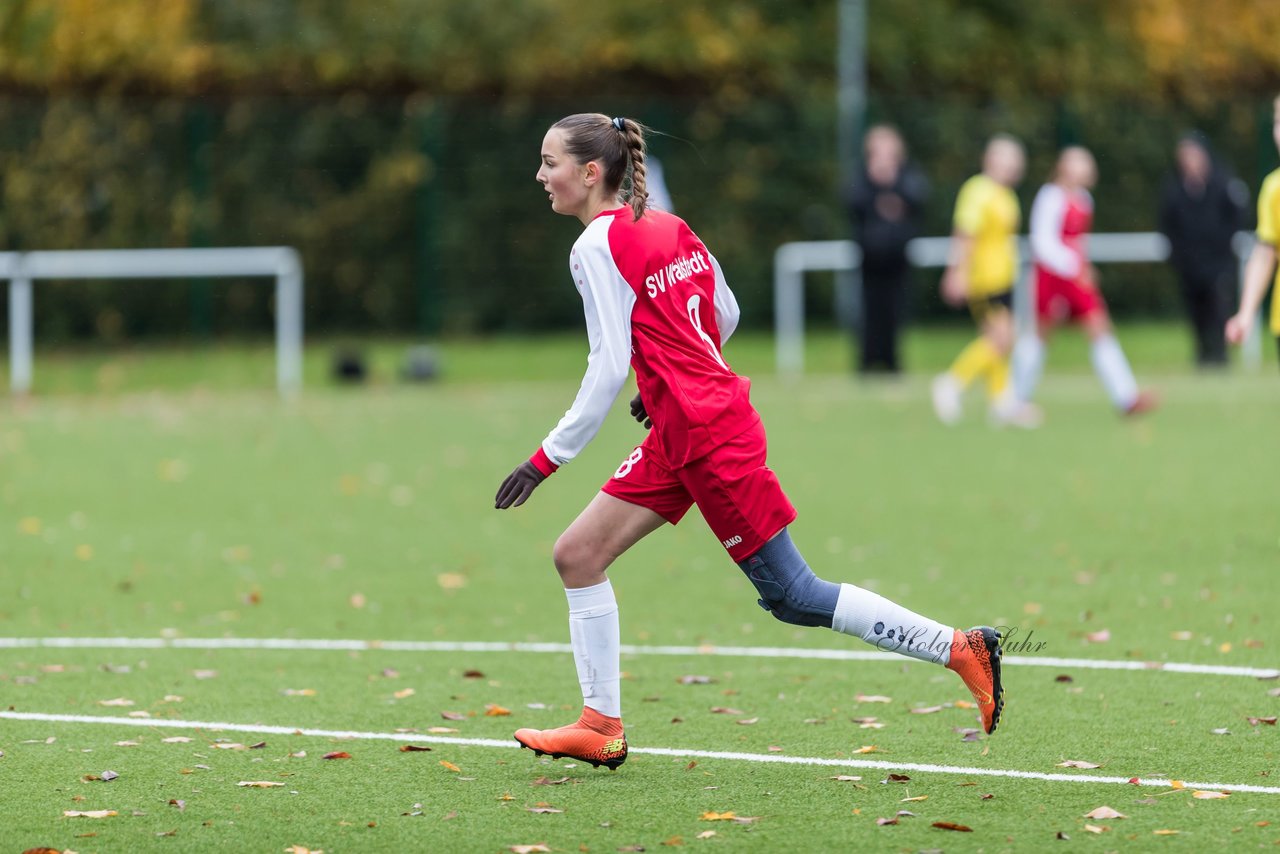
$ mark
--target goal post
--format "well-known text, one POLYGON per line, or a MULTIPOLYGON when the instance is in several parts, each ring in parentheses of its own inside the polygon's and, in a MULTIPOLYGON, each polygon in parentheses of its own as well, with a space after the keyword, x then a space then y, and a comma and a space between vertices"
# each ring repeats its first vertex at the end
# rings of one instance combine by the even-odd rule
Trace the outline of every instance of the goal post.
MULTIPOLYGON (((780 245, 774 255, 775 355, 778 374, 794 378, 800 376, 804 368, 804 292, 806 271, 852 272, 856 276, 860 272, 861 252, 857 244, 849 240, 791 242, 780 245)), ((1087 245, 1090 260, 1102 263, 1148 263, 1166 261, 1169 254, 1169 243, 1163 235, 1154 232, 1092 234, 1087 245)), ((1014 312, 1020 334, 1030 334, 1034 328, 1034 283, 1029 262, 1031 255, 1028 238, 1022 237, 1018 241, 1021 267, 1014 291, 1014 312)), ((908 241, 907 256, 909 263, 918 268, 946 267, 950 251, 951 237, 922 237, 908 241)), ((1261 362, 1261 325, 1259 321, 1242 346, 1242 360, 1248 370, 1256 370, 1261 362)), ((1239 259, 1241 288, 1243 284, 1243 269, 1254 241, 1252 234, 1241 232, 1235 235, 1233 247, 1239 259)))
POLYGON ((276 384, 281 397, 291 397, 302 388, 303 301, 303 270, 299 254, 292 247, 240 247, 236 248, 77 250, 0 253, 0 278, 9 280, 10 388, 15 395, 31 391, 33 375, 34 311, 34 281, 41 279, 114 279, 270 277, 275 279, 276 296, 275 327, 276 351, 276 384))

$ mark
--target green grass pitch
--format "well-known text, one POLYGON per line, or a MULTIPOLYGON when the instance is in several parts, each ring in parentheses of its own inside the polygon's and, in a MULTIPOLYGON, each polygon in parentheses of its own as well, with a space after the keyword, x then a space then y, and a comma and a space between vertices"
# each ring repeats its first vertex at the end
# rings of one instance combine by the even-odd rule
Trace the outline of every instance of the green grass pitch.
MULTIPOLYGON (((120 723, 0 719, 1 840, 6 850, 143 851, 501 851, 541 845, 552 851, 1143 850, 1269 847, 1280 841, 1280 794, 1242 791, 1207 799, 1188 787, 1059 781, 1005 771, 1280 788, 1280 681, 1219 672, 1009 665, 1005 719, 995 737, 963 741, 974 720, 961 682, 940 668, 913 662, 654 653, 657 646, 870 650, 848 637, 774 623, 696 514, 642 543, 610 572, 622 606, 627 734, 636 752, 616 773, 508 748, 513 729, 561 725, 580 702, 571 657, 548 652, 273 649, 0 647, 0 712, 123 719, 120 723), (878 761, 912 769, 822 765, 805 760, 878 761), (1125 818, 1085 818, 1106 805, 1125 818)), ((594 444, 513 512, 491 509, 499 480, 532 449, 572 399, 586 346, 577 338, 443 345, 444 381, 414 388, 392 381, 399 345, 374 346, 375 384, 355 390, 324 385, 325 347, 309 352, 310 390, 289 405, 270 394, 270 348, 36 355, 37 398, 0 408, 0 637, 16 638, 246 639, 565 643, 565 603, 549 558, 554 540, 641 435, 622 401, 594 444)), ((801 513, 792 535, 819 575, 864 585, 946 623, 1014 626, 1030 657, 1268 669, 1277 665, 1276 365, 1259 374, 1195 375, 1183 369, 1183 333, 1155 327, 1121 331, 1139 372, 1165 399, 1155 416, 1128 422, 1110 413, 1076 339, 1054 347, 1042 395, 1049 421, 1035 433, 989 430, 977 396, 959 428, 938 426, 927 404, 927 379, 965 340, 960 331, 913 335, 908 356, 916 372, 901 382, 862 384, 842 373, 848 346, 830 334, 809 340, 810 376, 790 384, 771 375, 771 339, 748 335, 728 345, 727 358, 755 378, 753 395, 769 429, 771 463, 801 513)))

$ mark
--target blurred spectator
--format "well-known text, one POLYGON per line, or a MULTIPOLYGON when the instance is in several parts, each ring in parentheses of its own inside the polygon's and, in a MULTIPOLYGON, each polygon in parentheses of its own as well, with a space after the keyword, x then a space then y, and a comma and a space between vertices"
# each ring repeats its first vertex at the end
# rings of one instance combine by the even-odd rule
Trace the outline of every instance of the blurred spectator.
POLYGON ((665 173, 661 161, 650 153, 646 158, 648 205, 670 213, 675 213, 674 204, 665 181, 665 173))
POLYGON ((900 369, 898 350, 898 333, 904 313, 908 267, 906 245, 917 233, 917 221, 928 195, 928 184, 922 173, 908 160, 905 143, 897 130, 887 125, 877 125, 870 128, 865 138, 863 171, 846 191, 846 204, 853 223, 854 237, 862 250, 862 322, 859 370, 864 373, 876 372, 897 373, 900 369))
POLYGON ((1224 329, 1234 297, 1236 259, 1231 246, 1234 233, 1241 227, 1248 189, 1214 158, 1205 140, 1198 133, 1183 135, 1178 143, 1175 156, 1176 168, 1166 180, 1162 191, 1159 216, 1159 229, 1169 239, 1171 263, 1179 275, 1182 294, 1195 339, 1197 365, 1201 367, 1225 366, 1227 362, 1224 329))

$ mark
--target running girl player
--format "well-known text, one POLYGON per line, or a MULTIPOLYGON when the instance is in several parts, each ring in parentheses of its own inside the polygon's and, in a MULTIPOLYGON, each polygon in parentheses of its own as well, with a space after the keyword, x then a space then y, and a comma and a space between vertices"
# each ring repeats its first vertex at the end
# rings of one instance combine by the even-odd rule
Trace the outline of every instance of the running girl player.
POLYGON ((1158 405, 1154 394, 1139 389, 1126 356, 1115 336, 1104 299, 1098 289, 1097 272, 1088 259, 1086 244, 1093 220, 1093 200, 1089 191, 1097 182, 1097 166, 1092 154, 1082 146, 1069 146, 1060 152, 1051 181, 1040 188, 1033 203, 1030 219, 1030 242, 1035 261, 1037 334, 1023 335, 1015 348, 1013 359, 1014 385, 1019 398, 1029 402, 1042 375, 1046 342, 1054 329, 1067 322, 1079 323, 1089 338, 1091 363, 1115 409, 1123 415, 1136 415, 1150 411, 1158 405))
POLYGON ((695 503, 722 545, 758 591, 760 605, 781 621, 802 626, 824 626, 916 659, 941 664, 958 673, 977 701, 986 733, 996 730, 1003 704, 1000 635, 989 626, 960 631, 922 617, 868 590, 815 577, 786 532, 797 514, 766 462, 766 435, 759 415, 749 401, 749 380, 733 372, 720 350, 738 323, 739 310, 715 257, 679 217, 647 206, 644 127, 630 119, 578 113, 556 122, 544 136, 537 178, 556 213, 577 217, 586 227, 570 253, 569 271, 583 302, 590 349, 587 370, 573 405, 532 455, 503 481, 494 500, 497 510, 520 506, 541 482, 580 453, 595 436, 633 366, 640 392, 631 402, 631 414, 651 430, 555 543, 553 559, 568 598, 570 639, 585 706, 577 722, 552 730, 519 729, 515 740, 538 753, 617 768, 628 756, 621 714, 618 606, 605 570, 630 547, 667 522, 676 524, 695 503))

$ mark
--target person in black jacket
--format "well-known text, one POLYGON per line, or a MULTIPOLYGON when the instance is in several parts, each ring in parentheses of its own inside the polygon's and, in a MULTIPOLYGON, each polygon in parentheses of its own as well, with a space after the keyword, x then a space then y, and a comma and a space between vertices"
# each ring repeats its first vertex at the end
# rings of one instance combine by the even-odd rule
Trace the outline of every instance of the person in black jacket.
POLYGON ((928 195, 928 184, 922 173, 908 159, 904 141, 897 130, 887 125, 876 125, 869 129, 865 138, 863 170, 846 192, 846 203, 854 228, 854 237, 862 252, 862 322, 859 369, 864 374, 872 372, 897 373, 901 368, 898 350, 898 334, 905 308, 908 268, 906 245, 917 233, 917 222, 928 195))
POLYGON ((1196 363, 1203 368, 1221 367, 1228 363, 1223 329, 1234 301, 1236 259, 1232 247, 1232 236, 1241 225, 1247 200, 1247 189, 1215 160, 1202 136, 1192 133, 1181 137, 1176 148, 1176 169, 1166 180, 1161 197, 1159 229, 1170 241, 1170 262, 1179 275, 1182 294, 1195 339, 1196 363))

